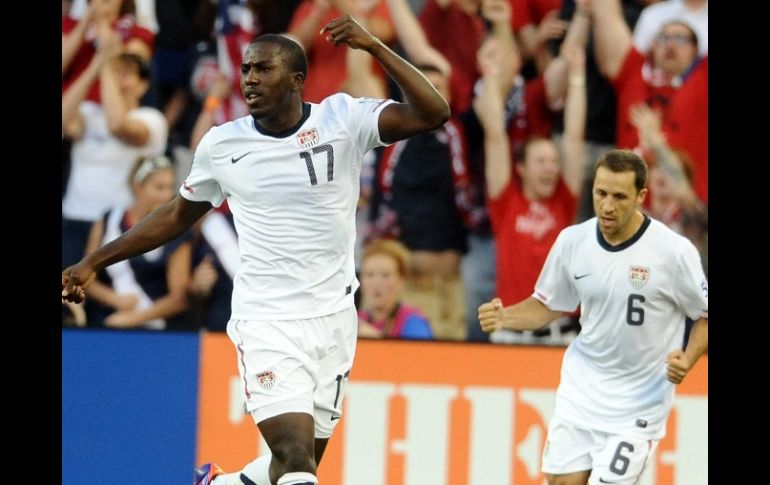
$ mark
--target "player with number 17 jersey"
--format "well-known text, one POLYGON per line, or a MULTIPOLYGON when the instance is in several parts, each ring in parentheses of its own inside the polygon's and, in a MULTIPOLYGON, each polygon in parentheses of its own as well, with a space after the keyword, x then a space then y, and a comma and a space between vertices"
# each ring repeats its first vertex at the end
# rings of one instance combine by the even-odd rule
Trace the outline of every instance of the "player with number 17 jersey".
POLYGON ((562 365, 561 380, 557 393, 555 415, 576 425, 611 433, 647 439, 661 439, 665 433, 665 423, 673 398, 675 385, 667 380, 667 353, 682 347, 686 316, 694 320, 708 317, 708 290, 698 253, 690 241, 674 232, 658 221, 645 217, 642 226, 632 238, 616 246, 609 245, 599 231, 596 217, 563 230, 551 250, 535 287, 534 297, 554 311, 572 311, 581 304, 581 332, 566 351, 562 365))
POLYGON ((241 260, 234 282, 231 318, 235 320, 287 320, 312 318, 332 314, 352 306, 354 293, 358 287, 353 256, 355 233, 354 217, 359 195, 359 177, 363 154, 374 147, 385 145, 379 137, 378 122, 380 113, 392 100, 353 98, 345 94, 329 96, 321 104, 303 103, 303 117, 293 128, 279 133, 267 133, 254 123, 253 116, 247 116, 211 129, 201 141, 195 153, 190 172, 180 190, 182 196, 191 201, 207 201, 218 207, 226 198, 232 212, 239 239, 241 260))

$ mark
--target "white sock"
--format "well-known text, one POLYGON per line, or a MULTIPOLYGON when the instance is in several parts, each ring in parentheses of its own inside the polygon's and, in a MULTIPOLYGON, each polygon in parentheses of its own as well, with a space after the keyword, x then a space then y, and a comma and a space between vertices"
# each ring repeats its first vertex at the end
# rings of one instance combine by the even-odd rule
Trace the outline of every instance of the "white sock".
POLYGON ((272 456, 270 453, 259 457, 255 460, 248 464, 243 468, 242 473, 258 485, 271 485, 269 474, 269 467, 271 462, 272 456))
POLYGON ((212 485, 243 485, 243 484, 239 477, 241 472, 237 472, 235 473, 224 474, 218 476, 212 481, 212 485))
POLYGON ((317 477, 310 473, 304 472, 290 472, 292 473, 287 473, 280 477, 276 485, 317 485, 318 483, 317 477))
POLYGON ((233 473, 225 474, 217 476, 212 483, 212 485, 245 485, 242 479, 240 478, 243 473, 247 478, 257 485, 271 485, 269 474, 269 467, 272 457, 271 453, 260 457, 248 464, 240 471, 233 473))

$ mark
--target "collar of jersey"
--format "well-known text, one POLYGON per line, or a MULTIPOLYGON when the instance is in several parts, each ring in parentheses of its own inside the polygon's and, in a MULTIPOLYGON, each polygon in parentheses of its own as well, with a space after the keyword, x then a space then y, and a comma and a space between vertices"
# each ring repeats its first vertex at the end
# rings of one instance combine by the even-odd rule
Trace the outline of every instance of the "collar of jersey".
POLYGON ((597 240, 600 246, 604 249, 611 252, 616 252, 624 250, 632 245, 641 238, 651 223, 651 219, 645 214, 643 214, 644 220, 642 224, 635 234, 632 237, 620 244, 615 246, 610 245, 604 238, 599 228, 599 223, 597 219, 596 230, 597 240))
POLYGON ((292 135, 297 132, 309 117, 311 112, 311 104, 303 102, 303 113, 301 118, 295 125, 288 129, 278 132, 271 132, 266 130, 259 125, 253 117, 252 120, 255 129, 260 133, 266 136, 277 138, 285 138, 292 135))

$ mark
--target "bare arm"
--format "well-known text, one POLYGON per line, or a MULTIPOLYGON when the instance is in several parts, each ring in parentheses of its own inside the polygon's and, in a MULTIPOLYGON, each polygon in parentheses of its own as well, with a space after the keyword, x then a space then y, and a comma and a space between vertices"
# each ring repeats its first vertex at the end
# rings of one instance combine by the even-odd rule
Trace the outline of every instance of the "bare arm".
POLYGON ((156 300, 148 308, 141 310, 134 310, 115 312, 104 321, 108 326, 117 327, 135 327, 140 326, 152 320, 162 318, 164 319, 177 314, 185 310, 188 304, 187 295, 187 288, 190 280, 191 252, 191 244, 187 242, 180 245, 169 257, 166 273, 168 293, 156 300))
POLYGON ((310 12, 303 21, 290 30, 288 34, 293 37, 303 46, 306 51, 310 50, 316 35, 331 6, 328 0, 314 0, 310 12))
POLYGON ((321 33, 327 32, 327 40, 335 44, 346 43, 352 48, 366 50, 377 60, 402 89, 406 98, 407 103, 394 103, 383 109, 379 119, 379 130, 381 139, 386 142, 392 142, 441 127, 450 117, 449 106, 424 75, 363 28, 352 16, 346 16, 332 21, 323 28, 321 33))
POLYGON ((496 54, 496 71, 495 76, 501 92, 501 96, 506 97, 516 77, 520 71, 522 62, 520 53, 515 41, 511 27, 511 7, 508 0, 483 0, 481 14, 492 23, 492 32, 490 38, 486 39, 478 51, 477 57, 489 42, 493 39, 497 41, 495 48, 500 51, 496 54))
POLYGON ((512 175, 512 164, 509 140, 506 132, 504 120, 503 94, 507 89, 500 89, 501 84, 510 85, 510 83, 502 83, 499 72, 500 51, 493 48, 495 44, 489 39, 479 50, 477 54, 478 64, 483 76, 483 83, 481 92, 476 96, 473 102, 473 108, 482 126, 484 133, 484 151, 485 167, 484 171, 487 188, 487 193, 490 199, 496 199, 510 183, 512 175))
MULTIPOLYGON (((92 299, 105 305, 120 310, 132 310, 138 302, 138 298, 134 295, 130 294, 119 294, 111 287, 95 280, 89 289, 89 295, 92 299)), ((103 220, 99 219, 93 223, 90 231, 85 250, 85 254, 87 255, 97 250, 101 246, 104 235, 104 225, 103 220)))
POLYGON ((81 262, 64 270, 62 274, 62 298, 77 303, 84 299, 86 289, 91 285, 97 272, 107 266, 151 250, 180 235, 189 228, 211 208, 211 204, 207 202, 194 202, 177 195, 174 199, 155 210, 131 229, 118 238, 85 257, 81 262))
POLYGON ((591 13, 593 17, 593 24, 595 55, 600 70, 608 79, 613 79, 618 75, 623 62, 632 45, 632 34, 622 14, 619 0, 591 0, 591 13))
POLYGON ((92 8, 89 6, 84 16, 77 23, 73 30, 66 34, 62 34, 62 74, 65 73, 83 42, 85 33, 91 20, 91 14, 92 8))
POLYGON ((570 45, 563 50, 564 56, 567 60, 569 77, 564 114, 564 131, 562 140, 563 178, 571 193, 576 197, 580 196, 584 174, 584 137, 587 108, 587 98, 585 72, 585 61, 584 46, 570 45))
POLYGON ((74 140, 79 139, 83 134, 85 128, 83 119, 79 111, 80 104, 85 100, 89 90, 98 76, 102 63, 102 59, 98 52, 91 61, 85 71, 81 73, 75 81, 62 95, 62 132, 68 137, 74 140))
POLYGON ((411 60, 418 64, 434 65, 446 76, 450 75, 451 67, 447 59, 429 43, 425 34, 417 19, 405 0, 387 0, 388 9, 394 24, 399 42, 411 60))
POLYGON ((691 329, 689 339, 685 351, 679 350, 675 350, 668 355, 668 367, 667 374, 668 380, 678 385, 701 356, 708 348, 708 318, 701 318, 694 323, 691 329))
POLYGON ((489 302, 481 305, 478 311, 478 315, 483 331, 490 332, 504 328, 521 331, 538 329, 544 326, 562 314, 549 309, 541 302, 532 296, 520 302, 504 308, 500 299, 496 298, 489 302))
POLYGON ((571 49, 575 47, 585 50, 588 44, 590 29, 590 7, 586 0, 576 2, 576 9, 573 15, 558 57, 549 64, 544 73, 546 94, 550 107, 561 106, 566 95, 568 75, 568 64, 564 54, 565 49, 571 49))
POLYGON ((126 143, 137 146, 145 145, 148 141, 150 136, 150 131, 145 123, 127 116, 130 110, 120 90, 118 77, 114 64, 108 64, 102 70, 100 78, 101 98, 109 130, 114 135, 126 143))

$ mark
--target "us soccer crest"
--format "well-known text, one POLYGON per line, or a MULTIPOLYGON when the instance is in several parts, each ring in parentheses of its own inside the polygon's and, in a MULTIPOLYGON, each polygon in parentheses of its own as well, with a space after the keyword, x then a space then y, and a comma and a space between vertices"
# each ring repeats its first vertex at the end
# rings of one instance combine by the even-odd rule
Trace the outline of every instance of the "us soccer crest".
POLYGON ((319 136, 316 128, 311 128, 313 129, 303 131, 297 134, 297 138, 299 145, 303 148, 309 148, 314 146, 318 144, 319 140, 319 136))
POLYGON ((649 268, 644 267, 640 266, 631 266, 629 276, 631 285, 637 290, 639 290, 645 286, 648 280, 649 276, 649 268))
POLYGON ((258 384, 264 389, 268 391, 274 387, 276 380, 276 376, 274 371, 269 370, 261 372, 256 376, 258 384))

